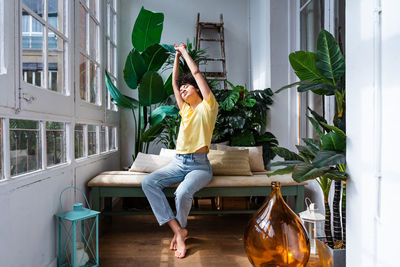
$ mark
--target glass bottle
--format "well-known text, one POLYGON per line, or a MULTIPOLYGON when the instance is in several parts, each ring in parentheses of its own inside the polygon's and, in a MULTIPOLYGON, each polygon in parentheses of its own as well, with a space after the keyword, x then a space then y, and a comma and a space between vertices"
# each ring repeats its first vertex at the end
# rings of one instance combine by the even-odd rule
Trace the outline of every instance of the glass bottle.
POLYGON ((304 227, 299 218, 288 206, 283 199, 280 190, 280 182, 271 182, 272 190, 268 199, 258 211, 253 215, 246 228, 244 235, 244 244, 246 253, 253 266, 268 267, 289 267, 306 266, 310 255, 310 242, 304 227))

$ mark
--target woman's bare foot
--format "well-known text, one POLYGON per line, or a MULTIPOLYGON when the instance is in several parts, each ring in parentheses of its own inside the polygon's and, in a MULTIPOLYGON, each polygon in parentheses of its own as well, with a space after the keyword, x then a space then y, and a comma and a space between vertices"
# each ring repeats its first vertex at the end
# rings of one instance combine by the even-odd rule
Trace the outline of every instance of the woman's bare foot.
MULTIPOLYGON (((188 234, 188 231, 184 228, 180 230, 179 231, 176 235, 176 243, 175 241, 176 247, 175 256, 178 258, 184 258, 186 253, 185 239, 188 234)), ((175 236, 174 237, 175 239, 175 236)))
MULTIPOLYGON (((177 236, 176 233, 171 241, 170 248, 170 250, 175 250, 173 251, 177 250, 177 236)), ((184 232, 185 239, 187 237, 188 233, 188 232, 185 228, 182 229, 184 232)))

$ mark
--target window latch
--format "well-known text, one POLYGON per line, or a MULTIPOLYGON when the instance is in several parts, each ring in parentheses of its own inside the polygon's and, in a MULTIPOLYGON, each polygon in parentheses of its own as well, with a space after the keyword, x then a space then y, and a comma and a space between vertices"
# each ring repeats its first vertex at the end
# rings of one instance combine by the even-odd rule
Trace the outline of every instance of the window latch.
POLYGON ((22 99, 24 99, 27 103, 31 103, 37 99, 35 97, 30 95, 26 93, 23 93, 22 99))

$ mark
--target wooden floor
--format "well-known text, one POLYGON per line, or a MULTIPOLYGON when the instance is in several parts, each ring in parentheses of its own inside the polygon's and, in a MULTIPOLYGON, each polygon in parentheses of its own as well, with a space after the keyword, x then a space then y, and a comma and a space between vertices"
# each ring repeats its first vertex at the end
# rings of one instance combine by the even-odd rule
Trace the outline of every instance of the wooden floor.
POLYGON ((189 235, 186 241, 188 250, 185 259, 178 259, 174 257, 174 252, 169 250, 170 241, 173 236, 167 225, 159 227, 153 215, 138 215, 136 216, 119 216, 113 217, 113 223, 102 223, 102 235, 100 239, 100 266, 108 266, 112 267, 123 266, 157 267, 178 266, 188 266, 193 267, 202 266, 206 267, 221 266, 238 267, 236 266, 251 267, 244 250, 243 245, 243 232, 248 220, 250 219, 250 215, 207 215, 189 216, 188 223, 188 227, 189 235))

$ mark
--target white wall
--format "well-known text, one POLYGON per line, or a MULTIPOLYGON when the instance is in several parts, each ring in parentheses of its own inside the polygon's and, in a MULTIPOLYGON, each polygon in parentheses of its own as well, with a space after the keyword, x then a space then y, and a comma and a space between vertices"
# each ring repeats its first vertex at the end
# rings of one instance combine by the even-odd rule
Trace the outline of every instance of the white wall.
POLYGON ((397 197, 400 184, 400 172, 398 166, 398 152, 399 148, 398 135, 400 131, 398 112, 400 93, 400 78, 398 71, 400 36, 398 13, 400 2, 385 0, 379 1, 369 0, 347 1, 346 12, 346 81, 347 131, 348 137, 347 154, 348 170, 350 174, 350 179, 348 183, 347 200, 347 266, 398 266, 398 253, 400 234, 397 226, 400 219, 397 197), (382 3, 381 24, 379 18, 379 2, 382 3))
MULTIPOLYGON (((124 67, 126 57, 132 48, 131 39, 131 32, 137 16, 142 6, 151 11, 164 13, 164 24, 161 42, 169 44, 184 42, 188 38, 192 41, 195 36, 196 30, 196 23, 197 13, 200 12, 200 20, 205 21, 218 22, 220 13, 223 13, 224 19, 226 61, 228 80, 234 84, 249 85, 249 37, 248 33, 249 27, 249 0, 205 0, 201 1, 191 0, 166 0, 162 1, 152 0, 121 0, 121 14, 120 18, 121 28, 120 40, 121 48, 119 51, 119 69, 122 71, 124 67)), ((121 150, 121 162, 122 166, 129 166, 132 162, 133 146, 133 117, 131 111, 121 111, 121 139, 124 145, 121 150)), ((133 91, 127 87, 122 76, 120 82, 120 89, 125 93, 136 97, 137 90, 133 91)), ((170 74, 171 69, 163 75, 165 79, 170 74)), ((151 152, 157 153, 159 149, 154 148, 151 152)))

